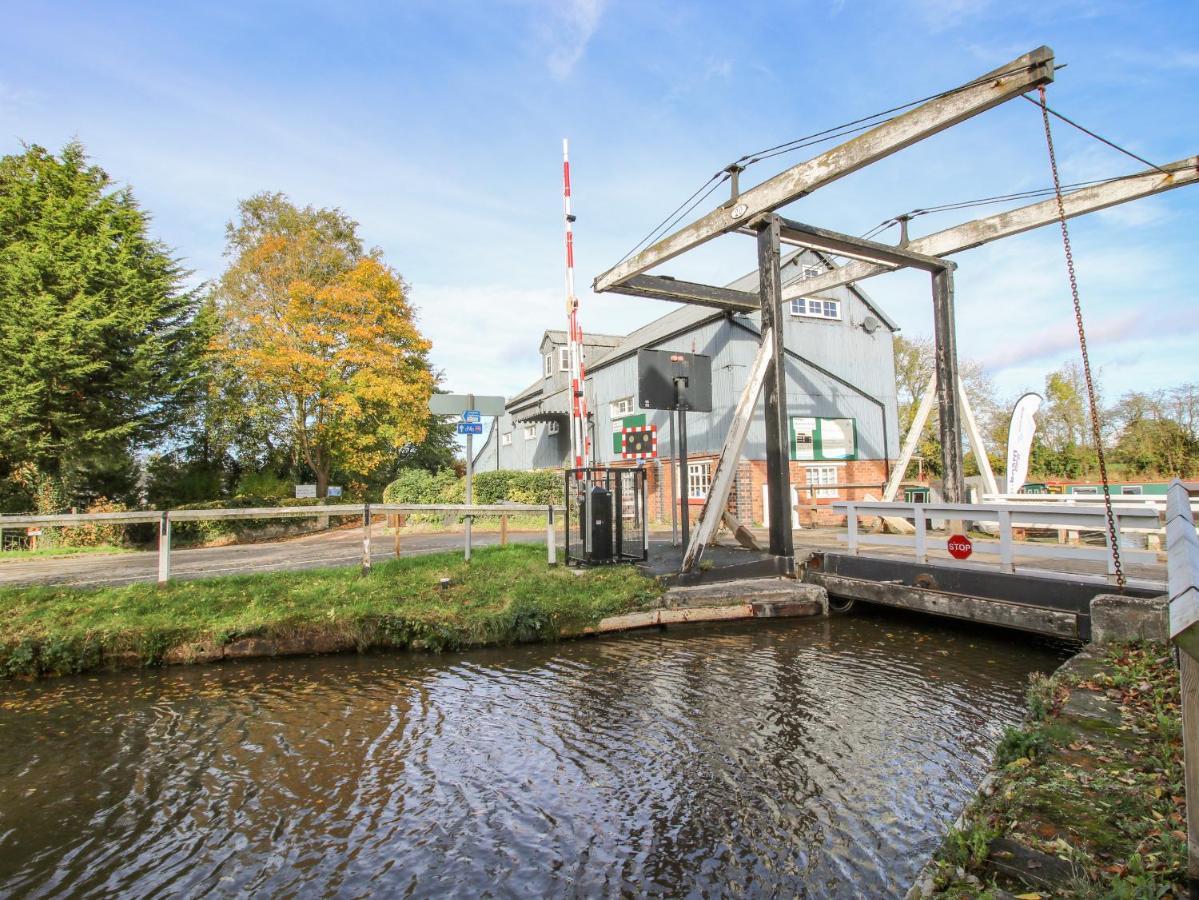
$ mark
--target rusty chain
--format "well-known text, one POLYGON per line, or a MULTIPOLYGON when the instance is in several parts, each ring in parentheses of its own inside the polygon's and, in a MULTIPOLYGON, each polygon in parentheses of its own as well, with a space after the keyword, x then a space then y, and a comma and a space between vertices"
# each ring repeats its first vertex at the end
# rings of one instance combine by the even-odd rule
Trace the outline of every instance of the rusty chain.
POLYGON ((1068 227, 1052 136, 1045 88, 1042 84, 1039 88, 1039 96, 1060 224, 1078 334, 1090 411, 1092 434, 1096 449, 1102 484, 1107 528, 1118 590, 1123 594, 1125 587, 1125 578, 1120 557, 1118 534, 1113 510, 1105 456, 1102 440, 1097 401, 1092 374, 1068 227))

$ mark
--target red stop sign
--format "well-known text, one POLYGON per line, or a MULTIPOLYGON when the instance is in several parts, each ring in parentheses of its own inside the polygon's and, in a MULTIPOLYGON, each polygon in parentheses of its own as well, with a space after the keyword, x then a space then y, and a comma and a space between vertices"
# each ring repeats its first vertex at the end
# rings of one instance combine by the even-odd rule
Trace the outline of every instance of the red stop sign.
POLYGON ((973 548, 972 542, 966 535, 956 534, 949 537, 947 545, 948 551, 955 559, 962 560, 967 558, 972 554, 973 548))

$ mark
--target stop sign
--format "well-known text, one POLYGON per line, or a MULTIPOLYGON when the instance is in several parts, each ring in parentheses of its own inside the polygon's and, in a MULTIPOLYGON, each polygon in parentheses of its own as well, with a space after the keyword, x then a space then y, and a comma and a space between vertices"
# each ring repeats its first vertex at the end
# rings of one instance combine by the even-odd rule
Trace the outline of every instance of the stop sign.
POLYGON ((973 546, 971 541, 967 536, 960 534, 955 534, 949 537, 947 545, 948 551, 955 559, 962 560, 967 558, 972 554, 973 546))

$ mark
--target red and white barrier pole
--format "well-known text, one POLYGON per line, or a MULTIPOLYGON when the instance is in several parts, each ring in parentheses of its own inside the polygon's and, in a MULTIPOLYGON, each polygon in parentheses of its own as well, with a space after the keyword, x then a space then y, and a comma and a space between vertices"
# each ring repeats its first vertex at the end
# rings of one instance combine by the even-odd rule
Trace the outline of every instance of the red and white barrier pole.
POLYGON ((570 421, 571 457, 574 468, 583 468, 590 450, 586 427, 585 370, 583 356, 583 337, 578 318, 578 302, 574 288, 573 223, 575 218, 571 212, 570 166, 569 162, 568 141, 563 139, 563 200, 565 235, 566 271, 566 289, 568 320, 568 361, 571 392, 570 421))

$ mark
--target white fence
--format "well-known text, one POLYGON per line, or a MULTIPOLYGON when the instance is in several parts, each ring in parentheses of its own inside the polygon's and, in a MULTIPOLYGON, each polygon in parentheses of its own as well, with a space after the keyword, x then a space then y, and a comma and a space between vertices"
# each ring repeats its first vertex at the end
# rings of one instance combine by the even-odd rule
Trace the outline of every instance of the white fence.
MULTIPOLYGON (((997 570, 1009 573, 1017 572, 1017 556, 1064 560, 1097 560, 1106 562, 1106 576, 1059 571, 1043 566, 1030 567, 1037 575, 1086 581, 1113 582, 1115 575, 1104 509, 1100 506, 1025 503, 925 504, 872 501, 841 501, 831 505, 846 515, 847 532, 844 538, 849 553, 858 555, 862 542, 911 548, 917 562, 927 563, 930 549, 947 549, 945 539, 929 533, 928 522, 932 519, 994 525, 998 533, 997 540, 974 540, 976 551, 998 555, 998 563, 937 558, 937 565, 997 570), (1013 528, 1056 528, 1068 531, 1097 531, 1104 534, 1104 548, 1016 541, 1013 528), (910 520, 915 532, 911 535, 873 533, 864 536, 861 531, 863 518, 886 518, 910 520)), ((1123 536, 1125 532, 1158 531, 1161 527, 1160 514, 1150 507, 1118 505, 1114 509, 1122 560, 1153 563, 1158 560, 1158 553, 1129 546, 1123 536)), ((1157 589, 1162 583, 1141 579, 1127 579, 1129 585, 1157 589)))
MULTIPOLYGON (((171 523, 222 520, 288 518, 361 517, 363 525, 362 569, 369 572, 371 566, 371 533, 372 517, 379 514, 403 516, 424 513, 441 513, 469 519, 479 515, 506 515, 518 513, 545 514, 546 520, 547 559, 550 565, 556 564, 555 514, 565 510, 562 506, 527 504, 319 504, 307 506, 222 509, 185 509, 165 511, 140 511, 44 515, 40 514, 0 516, 0 533, 8 529, 44 527, 68 527, 99 523, 114 524, 157 524, 158 582, 170 581, 171 523)), ((470 559, 470 530, 465 533, 464 555, 470 559)))

